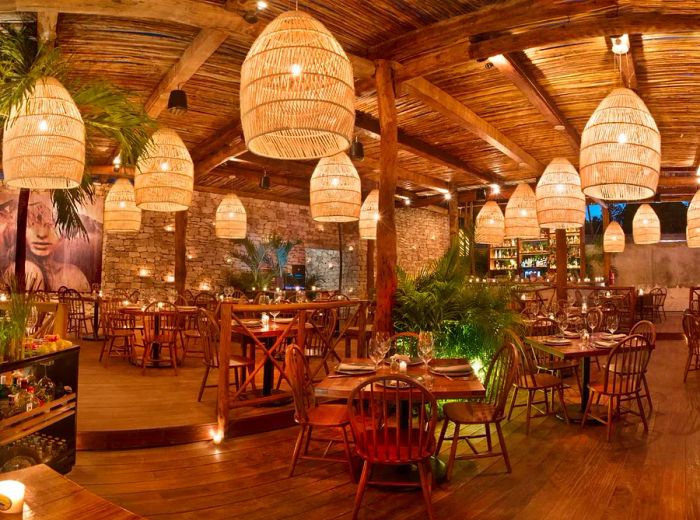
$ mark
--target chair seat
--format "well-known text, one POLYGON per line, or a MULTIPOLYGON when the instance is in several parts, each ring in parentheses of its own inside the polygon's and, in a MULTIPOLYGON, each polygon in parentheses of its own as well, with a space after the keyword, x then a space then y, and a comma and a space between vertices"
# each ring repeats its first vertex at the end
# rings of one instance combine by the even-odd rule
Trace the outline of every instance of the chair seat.
POLYGON ((629 383, 629 378, 623 377, 617 377, 614 386, 610 381, 606 392, 605 390, 603 382, 593 382, 588 385, 590 389, 603 395, 631 395, 641 389, 627 390, 630 388, 629 383))
POLYGON ((184 333, 185 337, 194 338, 201 338, 201 335, 198 330, 194 329, 189 329, 184 331, 184 333))
POLYGON ((570 369, 577 368, 579 363, 575 361, 565 360, 552 360, 538 364, 538 368, 542 370, 551 371, 570 369))
POLYGON ((537 374, 525 376, 521 376, 518 381, 518 386, 522 388, 531 389, 537 389, 548 388, 560 385, 561 383, 561 379, 549 373, 537 373, 537 374))
POLYGON ((337 426, 343 426, 349 424, 349 417, 347 407, 345 404, 322 404, 314 408, 311 408, 307 411, 308 423, 314 426, 330 427, 337 426))
POLYGON ((112 330, 109 335, 115 337, 129 337, 134 335, 134 330, 132 329, 112 329, 112 330))
POLYGON ((496 406, 486 403, 451 402, 443 405, 443 411, 446 418, 453 422, 464 424, 482 424, 495 422, 503 418, 502 411, 498 416, 496 406))
POLYGON ((364 441, 356 444, 357 453, 363 458, 379 463, 400 464, 412 461, 424 460, 432 456, 435 449, 435 439, 431 438, 429 443, 421 449, 419 445, 420 432, 415 428, 411 430, 401 429, 397 443, 396 428, 388 427, 379 430, 375 433, 367 430, 364 441))

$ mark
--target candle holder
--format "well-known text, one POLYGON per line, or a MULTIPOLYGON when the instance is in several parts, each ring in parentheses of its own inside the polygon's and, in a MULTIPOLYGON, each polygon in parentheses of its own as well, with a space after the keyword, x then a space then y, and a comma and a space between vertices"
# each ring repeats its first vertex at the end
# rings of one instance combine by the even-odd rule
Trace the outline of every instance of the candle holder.
POLYGON ((13 480, 0 481, 0 514, 17 514, 23 512, 25 490, 25 486, 21 482, 13 480))

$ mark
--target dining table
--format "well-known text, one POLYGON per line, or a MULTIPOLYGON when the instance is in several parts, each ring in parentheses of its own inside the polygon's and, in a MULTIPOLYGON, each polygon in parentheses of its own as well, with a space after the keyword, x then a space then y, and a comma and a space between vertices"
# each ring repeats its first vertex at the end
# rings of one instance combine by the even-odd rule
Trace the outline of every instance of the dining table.
POLYGON ((82 297, 83 301, 93 303, 92 324, 92 333, 84 335, 82 339, 93 341, 101 341, 105 339, 105 336, 99 334, 100 320, 100 308, 103 297, 98 294, 83 294, 82 297))

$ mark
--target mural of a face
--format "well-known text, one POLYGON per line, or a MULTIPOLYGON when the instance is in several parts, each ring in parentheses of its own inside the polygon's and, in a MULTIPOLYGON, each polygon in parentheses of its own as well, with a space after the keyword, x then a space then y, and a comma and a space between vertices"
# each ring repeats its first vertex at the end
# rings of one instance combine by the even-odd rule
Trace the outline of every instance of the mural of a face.
POLYGON ((40 202, 30 205, 29 210, 27 228, 27 245, 32 254, 39 257, 47 257, 52 255, 61 242, 61 238, 55 227, 52 209, 44 204, 40 202))

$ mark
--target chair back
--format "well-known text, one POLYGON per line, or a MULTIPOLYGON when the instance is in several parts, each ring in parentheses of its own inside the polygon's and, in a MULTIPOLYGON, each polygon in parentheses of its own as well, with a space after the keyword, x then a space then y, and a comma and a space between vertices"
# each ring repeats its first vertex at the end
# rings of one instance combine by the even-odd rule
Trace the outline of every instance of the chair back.
POLYGON ((213 313, 205 309, 200 308, 196 316, 197 328, 200 334, 203 348, 204 363, 212 368, 218 367, 219 363, 219 350, 220 330, 216 319, 213 313))
POLYGON ((40 302, 46 302, 50 301, 50 298, 47 292, 43 290, 36 290, 32 292, 32 297, 33 301, 40 302))
POLYGON ((649 293, 651 295, 652 301, 652 305, 655 307, 660 307, 663 303, 664 298, 664 294, 662 290, 657 287, 652 289, 649 293))
POLYGON ((128 300, 133 303, 137 303, 139 301, 140 297, 140 292, 138 289, 134 289, 130 294, 129 293, 128 300))
POLYGON ((207 291, 203 291, 198 293, 194 299, 193 305, 199 308, 204 308, 213 312, 218 302, 218 301, 215 295, 207 291))
POLYGON ((168 344, 175 342, 176 336, 179 329, 179 316, 175 305, 168 302, 153 302, 145 308, 143 320, 145 341, 148 343, 156 342, 168 344), (156 324, 158 329, 156 334, 156 324))
POLYGON ((315 353, 325 352, 327 345, 334 333, 337 322, 337 314, 336 309, 324 309, 314 311, 308 321, 315 326, 311 333, 306 335, 306 347, 310 352, 315 353))
POLYGON ((656 328, 654 324, 650 321, 646 320, 642 320, 634 324, 630 331, 629 335, 640 335, 644 337, 652 347, 655 347, 656 341, 656 328))
POLYGON ((187 303, 187 305, 189 305, 193 304, 195 297, 191 290, 185 289, 182 294, 187 303))
POLYGON ((696 316, 691 311, 686 311, 682 319, 682 324, 683 332, 687 345, 690 350, 696 351, 700 350, 700 324, 696 316))
POLYGON ((396 354, 407 355, 413 357, 418 357, 418 333, 412 332, 403 332, 392 335, 388 340, 390 344, 390 347, 387 355, 390 356, 396 354))
POLYGON ((643 335, 633 335, 626 338, 613 348, 607 359, 603 382, 603 390, 604 394, 627 395, 639 391, 641 387, 642 378, 646 371, 653 347, 643 335))
POLYGON ((112 311, 104 313, 105 319, 105 329, 108 336, 113 335, 118 330, 134 330, 136 326, 135 317, 134 315, 112 311))
POLYGON ((232 298, 235 300, 239 300, 243 298, 245 298, 247 303, 247 298, 245 294, 242 290, 238 289, 234 289, 232 294, 232 298))
POLYGON ((73 289, 68 289, 62 293, 63 301, 68 304, 69 316, 85 316, 85 306, 84 301, 80 293, 73 289))
POLYGON ((538 318, 529 326, 528 331, 528 336, 551 336, 557 334, 559 331, 559 327, 556 321, 555 321, 550 318, 542 317, 543 318, 538 318))
POLYGON ((495 418, 503 418, 508 395, 517 375, 518 369, 519 357, 517 348, 511 343, 506 343, 495 354, 488 369, 485 380, 486 394, 484 402, 493 405, 496 409, 495 418))
POLYGON ((318 405, 315 397, 313 383, 309 366, 308 361, 301 348, 295 344, 291 344, 286 347, 285 357, 286 375, 289 381, 293 395, 295 410, 295 421, 300 424, 304 424, 308 422, 308 410, 314 408, 318 405))
POLYGON ((540 351, 534 347, 529 345, 525 346, 520 339, 514 334, 510 334, 511 339, 516 348, 518 353, 517 360, 519 361, 517 364, 517 376, 519 380, 525 380, 531 385, 536 386, 536 381, 535 374, 539 373, 538 362, 540 359, 540 351))
POLYGON ((426 460, 434 453, 434 432, 437 419, 437 404, 433 395, 422 385, 412 378, 395 374, 388 374, 369 378, 354 388, 348 399, 348 408, 351 427, 358 455, 369 461, 384 464, 406 464, 411 462, 426 460))

